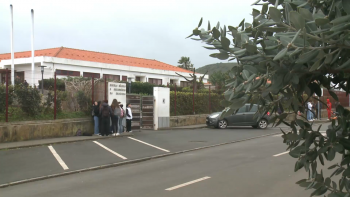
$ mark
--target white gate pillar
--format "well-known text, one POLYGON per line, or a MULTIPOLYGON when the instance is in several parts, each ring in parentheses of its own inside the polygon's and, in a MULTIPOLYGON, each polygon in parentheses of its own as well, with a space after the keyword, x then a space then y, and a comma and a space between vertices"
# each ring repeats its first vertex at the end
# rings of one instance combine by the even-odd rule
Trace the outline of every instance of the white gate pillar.
POLYGON ((165 128, 170 127, 170 90, 169 88, 161 87, 155 87, 153 88, 154 102, 154 130, 158 130, 160 128, 165 128))

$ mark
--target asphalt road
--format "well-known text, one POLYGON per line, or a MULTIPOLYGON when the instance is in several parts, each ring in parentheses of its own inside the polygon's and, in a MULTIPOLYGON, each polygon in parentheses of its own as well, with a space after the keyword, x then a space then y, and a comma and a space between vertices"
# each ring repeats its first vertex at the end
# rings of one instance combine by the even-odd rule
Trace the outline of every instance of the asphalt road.
MULTIPOLYGON (((205 197, 220 196, 237 196, 246 197, 257 196, 261 197, 280 196, 288 197, 309 196, 312 191, 306 191, 293 183, 308 176, 304 169, 294 174, 294 166, 295 160, 286 154, 277 157, 273 156, 284 151, 286 147, 279 136, 270 136, 231 144, 148 161, 135 164, 93 171, 23 184, 0 189, 1 197, 14 196, 42 197, 51 196, 82 196, 86 197, 105 196, 141 196, 146 197, 177 196, 201 196, 205 197), (194 183, 187 183, 194 180, 194 183)), ((331 164, 326 163, 326 168, 331 164)))
MULTIPOLYGON (((288 154, 277 157, 272 156, 284 151, 286 147, 279 136, 272 136, 182 154, 130 165, 88 172, 18 185, 0 189, 1 196, 93 196, 97 195, 106 196, 144 196, 207 196, 211 195, 222 196, 231 196, 239 191, 240 196, 257 196, 272 195, 268 192, 274 191, 270 185, 279 185, 285 187, 285 191, 290 190, 291 183, 303 178, 293 172, 294 166, 294 161, 288 154), (204 177, 211 177, 205 180, 183 187, 169 191, 165 189, 204 177), (256 188, 252 191, 249 187, 256 188), (284 182, 285 186, 280 184, 284 182)), ((66 171, 47 146, 0 151, 0 184, 41 176, 90 167, 185 150, 221 143, 235 141, 279 132, 279 128, 271 128, 263 130, 242 127, 222 130, 212 129, 183 130, 173 131, 151 131, 136 133, 131 139, 126 137, 99 140, 98 144, 92 141, 52 145, 53 149, 68 168, 66 171)), ((282 195, 279 188, 273 196, 282 195)), ((300 197, 306 193, 300 189, 300 197)))

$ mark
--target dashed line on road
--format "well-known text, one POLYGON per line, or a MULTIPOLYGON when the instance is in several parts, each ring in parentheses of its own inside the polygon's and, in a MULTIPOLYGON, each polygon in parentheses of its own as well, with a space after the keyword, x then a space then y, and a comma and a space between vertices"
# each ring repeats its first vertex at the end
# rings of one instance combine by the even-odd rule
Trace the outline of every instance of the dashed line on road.
POLYGON ((67 165, 65 163, 57 153, 53 147, 52 146, 48 146, 49 149, 58 162, 62 167, 64 170, 68 170, 69 169, 67 165))
POLYGON ((106 150, 119 157, 125 160, 127 159, 127 158, 120 154, 115 152, 115 151, 112 150, 100 143, 96 141, 92 141, 95 143, 100 146, 106 150))
POLYGON ((182 184, 169 188, 165 189, 166 191, 170 191, 183 187, 193 184, 198 182, 203 181, 207 179, 212 178, 207 176, 199 179, 198 179, 188 182, 182 184))
POLYGON ((287 152, 278 153, 280 154, 272 155, 275 157, 283 155, 289 153, 289 151, 285 151, 287 152))
POLYGON ((158 147, 153 145, 142 141, 131 137, 128 137, 128 138, 133 140, 147 145, 157 149, 161 150, 165 152, 169 152, 171 151, 158 147))

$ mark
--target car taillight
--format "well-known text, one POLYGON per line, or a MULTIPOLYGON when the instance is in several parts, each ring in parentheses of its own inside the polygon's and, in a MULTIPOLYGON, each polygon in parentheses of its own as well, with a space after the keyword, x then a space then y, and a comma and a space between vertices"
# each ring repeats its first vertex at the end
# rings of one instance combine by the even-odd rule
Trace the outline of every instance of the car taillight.
POLYGON ((270 114, 270 112, 267 112, 268 117, 270 114))

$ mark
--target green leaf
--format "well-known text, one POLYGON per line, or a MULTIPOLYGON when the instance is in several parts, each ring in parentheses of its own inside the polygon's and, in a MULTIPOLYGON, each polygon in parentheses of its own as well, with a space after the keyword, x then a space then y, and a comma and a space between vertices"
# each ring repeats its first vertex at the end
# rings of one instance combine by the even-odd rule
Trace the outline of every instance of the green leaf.
POLYGON ((201 31, 197 29, 194 29, 193 31, 193 35, 200 35, 201 31))
POLYGON ((329 91, 329 94, 337 101, 339 101, 338 97, 333 91, 329 91))
POLYGON ((244 30, 244 25, 245 19, 244 19, 240 22, 239 27, 241 27, 242 26, 244 30))
POLYGON ((278 23, 281 21, 281 11, 274 7, 270 7, 269 10, 270 17, 273 18, 271 19, 278 23))
POLYGON ((311 72, 318 69, 320 66, 320 62, 321 64, 322 59, 319 59, 319 60, 315 62, 312 66, 309 71, 311 72))
POLYGON ((343 172, 342 176, 344 177, 346 177, 350 176, 350 168, 348 168, 343 172))
POLYGON ((243 70, 242 72, 242 76, 245 80, 249 80, 248 79, 250 75, 250 74, 248 70, 243 70))
POLYGON ((192 34, 187 37, 186 38, 192 37, 194 34, 192 34))
POLYGON ((299 85, 299 76, 297 74, 293 73, 293 78, 292 76, 291 82, 297 85, 298 83, 299 85))
POLYGON ((276 61, 282 59, 287 53, 288 50, 289 49, 285 48, 279 52, 274 58, 273 61, 276 61))
POLYGON ((336 152, 340 153, 344 151, 344 149, 343 145, 339 144, 334 144, 333 147, 336 152))
POLYGON ((345 15, 347 16, 343 16, 335 19, 330 22, 331 23, 335 25, 338 25, 342 23, 347 22, 350 20, 350 15, 345 15))
POLYGON ((230 42, 230 40, 228 38, 224 37, 222 37, 221 42, 222 45, 224 49, 229 50, 230 42))
POLYGON ((199 25, 198 23, 198 27, 200 27, 202 25, 203 17, 200 19, 199 25))
POLYGON ((324 160, 322 155, 320 153, 319 158, 320 162, 323 166, 324 164, 324 160))
POLYGON ((331 180, 328 176, 325 180, 324 184, 329 187, 330 187, 331 181, 331 180))
POLYGON ((305 20, 302 16, 302 15, 295 11, 291 11, 290 14, 290 18, 291 22, 293 25, 297 30, 301 29, 305 27, 305 20))
POLYGON ((350 27, 350 23, 345 23, 347 24, 341 24, 334 26, 330 29, 330 31, 337 32, 342 31, 349 28, 350 27))
POLYGON ((296 62, 298 64, 303 64, 309 62, 311 60, 315 59, 319 53, 319 50, 312 50, 308 52, 301 55, 296 62))
POLYGON ((335 69, 337 70, 345 69, 349 67, 350 67, 350 59, 348 60, 340 66, 335 69))
POLYGON ((249 65, 244 65, 243 68, 244 70, 248 70, 249 72, 254 74, 258 74, 258 70, 253 66, 249 65))
POLYGON ((328 18, 318 18, 315 20, 315 24, 318 26, 322 26, 328 24, 330 22, 328 18))
POLYGON ((337 189, 337 185, 333 180, 332 182, 332 188, 336 190, 337 189))
POLYGON ((213 35, 215 39, 218 39, 220 36, 221 35, 219 30, 215 27, 214 27, 212 31, 213 35))
POLYGON ((208 20, 208 31, 211 30, 210 20, 209 22, 208 20))
POLYGON ((322 195, 328 191, 327 187, 323 186, 320 187, 313 192, 312 192, 310 196, 312 196, 310 197, 317 195, 315 196, 319 196, 322 195))
POLYGON ((348 0, 342 0, 342 5, 345 12, 349 15, 350 15, 350 1, 348 0))
POLYGON ((264 3, 262 7, 261 14, 266 14, 266 13, 268 9, 268 3, 264 3))
POLYGON ((335 148, 330 148, 329 152, 328 150, 328 154, 327 157, 328 155, 327 159, 330 161, 332 161, 335 157, 335 153, 336 153, 334 149, 335 148))
POLYGON ((303 8, 299 8, 299 13, 308 21, 312 21, 313 19, 312 13, 307 9, 303 8))
POLYGON ((305 127, 304 121, 299 119, 296 119, 296 123, 302 128, 305 127))
POLYGON ((332 54, 330 54, 326 55, 326 57, 324 63, 326 64, 330 64, 333 58, 332 54))
POLYGON ((329 169, 333 169, 337 167, 338 165, 339 164, 335 164, 327 168, 329 169))
POLYGON ((301 31, 301 28, 295 35, 291 42, 291 43, 295 43, 294 42, 297 38, 299 35, 301 31))
POLYGON ((247 47, 246 48, 248 52, 253 54, 256 53, 257 49, 257 47, 258 46, 249 44, 245 46, 247 47))

